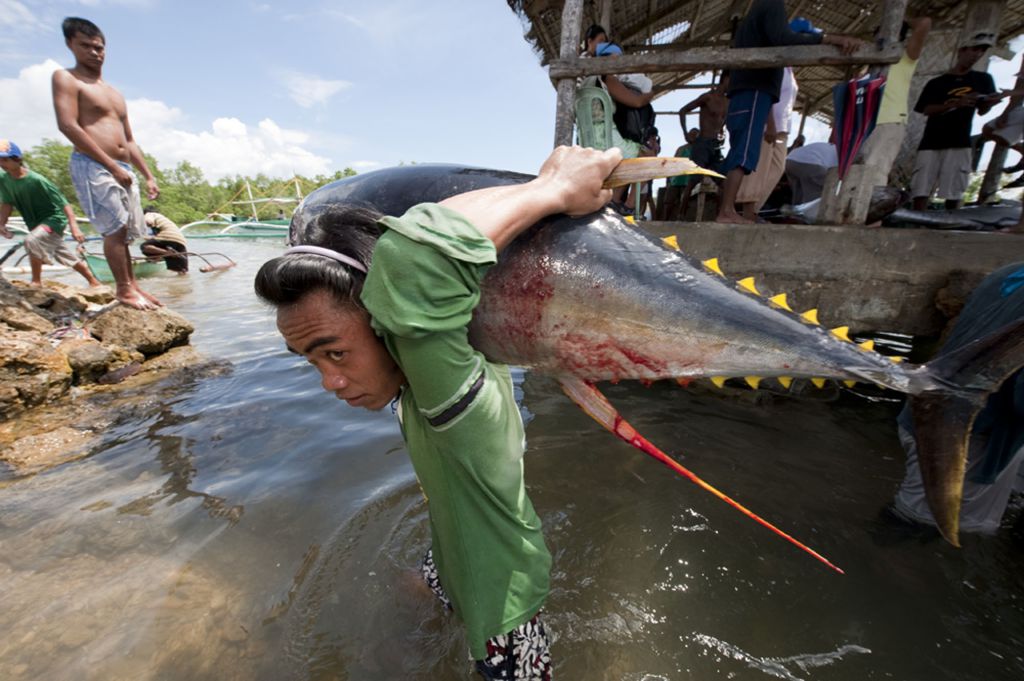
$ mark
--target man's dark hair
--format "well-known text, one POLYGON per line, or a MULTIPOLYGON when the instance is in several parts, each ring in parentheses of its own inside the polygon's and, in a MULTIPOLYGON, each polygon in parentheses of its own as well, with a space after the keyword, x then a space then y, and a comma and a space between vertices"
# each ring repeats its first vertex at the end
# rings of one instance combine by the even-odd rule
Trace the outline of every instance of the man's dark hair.
MULTIPOLYGON (((342 305, 362 308, 360 296, 366 275, 352 267, 327 257, 315 254, 295 253, 281 256, 264 263, 256 275, 254 286, 257 296, 275 308, 297 303, 306 295, 318 290, 326 290, 342 305)), ((382 214, 371 208, 356 204, 331 206, 302 225, 292 237, 293 245, 311 245, 329 249, 353 258, 369 269, 373 250, 382 231, 377 222, 382 214)), ((300 215, 292 226, 299 224, 300 215)))
POLYGON ((105 42, 105 37, 101 30, 92 22, 86 19, 75 17, 66 17, 62 23, 62 29, 65 40, 71 40, 78 32, 88 37, 98 37, 105 42))
POLYGON ((143 208, 143 213, 146 214, 150 213, 157 212, 157 211, 156 207, 152 205, 147 206, 143 208))

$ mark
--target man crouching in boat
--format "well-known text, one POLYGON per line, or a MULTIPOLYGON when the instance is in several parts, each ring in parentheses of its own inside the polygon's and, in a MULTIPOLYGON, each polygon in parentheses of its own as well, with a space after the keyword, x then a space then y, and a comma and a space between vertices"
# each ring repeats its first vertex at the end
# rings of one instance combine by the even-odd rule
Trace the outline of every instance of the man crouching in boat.
POLYGON ((277 309, 277 324, 289 350, 303 356, 320 371, 323 387, 353 406, 376 410, 395 402, 404 438, 418 479, 428 500, 432 544, 423 561, 422 574, 436 596, 463 621, 477 671, 486 679, 550 679, 551 665, 548 640, 539 613, 548 593, 551 557, 542 537, 541 522, 525 492, 523 466, 524 431, 508 366, 490 363, 468 344, 466 327, 479 300, 481 280, 499 252, 522 231, 550 214, 585 214, 600 209, 612 196, 601 184, 621 159, 620 152, 558 147, 544 163, 536 179, 525 184, 487 188, 411 208, 403 217, 382 217, 362 207, 338 207, 321 214, 308 227, 301 244, 263 265, 254 281, 257 294, 277 309))

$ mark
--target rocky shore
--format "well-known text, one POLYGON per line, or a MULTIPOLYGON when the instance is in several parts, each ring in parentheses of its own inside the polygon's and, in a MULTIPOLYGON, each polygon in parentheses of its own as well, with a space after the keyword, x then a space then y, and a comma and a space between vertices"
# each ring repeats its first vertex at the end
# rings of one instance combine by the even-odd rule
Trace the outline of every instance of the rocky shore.
POLYGON ((194 327, 187 319, 167 308, 143 312, 116 302, 110 289, 81 289, 48 280, 41 289, 0 278, 0 481, 3 476, 3 463, 17 478, 87 454, 90 441, 117 417, 116 410, 124 407, 115 396, 176 374, 194 376, 197 371, 217 370, 218 366, 203 360, 188 343, 194 327))

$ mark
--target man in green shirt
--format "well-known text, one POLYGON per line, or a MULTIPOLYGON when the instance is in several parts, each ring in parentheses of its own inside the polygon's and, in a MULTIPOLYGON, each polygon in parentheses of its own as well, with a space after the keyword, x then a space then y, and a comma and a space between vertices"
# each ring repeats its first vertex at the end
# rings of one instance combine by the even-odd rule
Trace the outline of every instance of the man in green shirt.
POLYGON ((42 264, 51 264, 54 260, 72 268, 86 279, 91 287, 101 286, 100 282, 94 277, 87 264, 76 256, 63 240, 64 230, 70 225, 72 237, 80 243, 84 242, 84 236, 78 227, 75 215, 70 205, 57 187, 50 180, 24 166, 21 149, 14 142, 0 139, 0 167, 4 172, 0 174, 0 233, 6 238, 12 238, 13 234, 7 227, 7 222, 15 208, 20 212, 30 232, 23 244, 30 257, 31 283, 35 286, 41 286, 42 264))
POLYGON ((552 213, 585 214, 601 208, 612 196, 601 184, 621 159, 621 151, 559 147, 543 165, 537 178, 524 184, 488 188, 413 207, 403 217, 382 217, 357 205, 332 208, 315 217, 299 245, 263 265, 255 281, 257 295, 277 308, 277 324, 289 350, 303 356, 320 371, 323 387, 350 405, 377 410, 397 400, 398 417, 415 472, 428 502, 432 545, 422 567, 429 584, 465 625, 470 650, 480 674, 489 679, 550 679, 551 664, 546 635, 538 615, 548 593, 551 558, 542 538, 541 523, 525 491, 523 471, 524 430, 507 366, 491 363, 468 344, 466 328, 480 296, 480 282, 497 255, 519 233, 552 213))

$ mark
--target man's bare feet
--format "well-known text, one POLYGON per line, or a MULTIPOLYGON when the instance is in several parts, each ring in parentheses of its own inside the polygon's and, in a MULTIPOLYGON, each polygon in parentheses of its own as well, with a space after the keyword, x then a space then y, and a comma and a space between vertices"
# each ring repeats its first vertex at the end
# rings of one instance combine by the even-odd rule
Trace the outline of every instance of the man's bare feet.
POLYGON ((153 296, 142 289, 135 282, 134 287, 135 292, 154 306, 157 307, 162 307, 163 303, 153 296))
POLYGON ((30 285, 33 287, 37 288, 41 288, 42 284, 41 280, 31 280, 30 285))
POLYGON ((117 295, 116 298, 119 302, 139 310, 155 310, 156 306, 141 296, 133 295, 129 295, 125 296, 117 295))
POLYGON ((137 289, 129 284, 126 286, 117 286, 115 296, 116 300, 124 304, 139 310, 151 310, 156 309, 156 305, 140 295, 137 289))
POLYGON ((715 218, 715 222, 731 224, 754 224, 754 221, 746 218, 734 210, 733 211, 721 210, 715 218))

